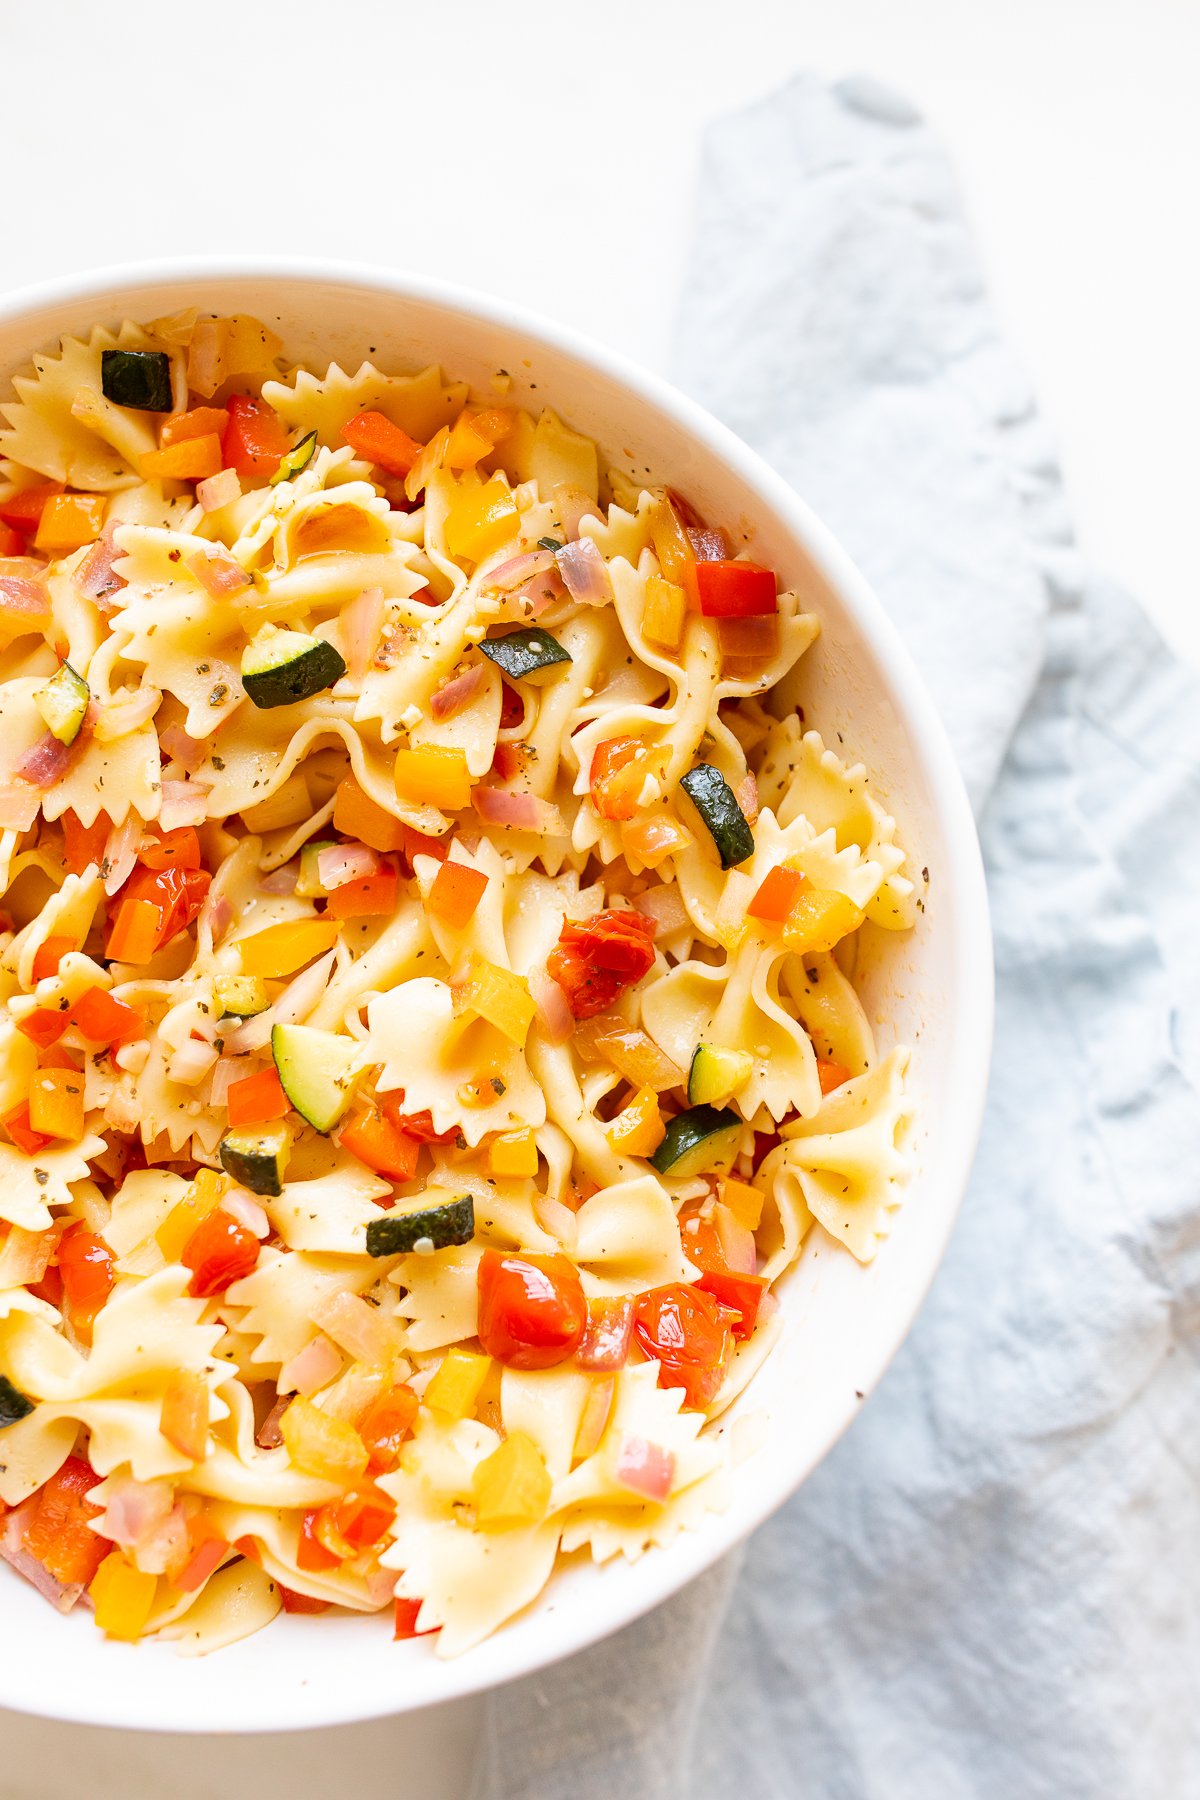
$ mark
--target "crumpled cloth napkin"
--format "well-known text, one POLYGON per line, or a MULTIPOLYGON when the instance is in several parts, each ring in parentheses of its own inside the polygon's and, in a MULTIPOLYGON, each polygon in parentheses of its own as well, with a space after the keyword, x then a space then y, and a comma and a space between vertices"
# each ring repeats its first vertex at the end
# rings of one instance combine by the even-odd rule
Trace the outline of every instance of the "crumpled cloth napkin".
POLYGON ((1073 543, 1054 454, 1024 378, 1000 340, 944 152, 906 103, 873 85, 801 79, 711 131, 702 168, 697 236, 680 328, 679 381, 784 471, 839 534, 904 629, 948 726, 980 817, 994 913, 999 980, 994 1075, 982 1146, 961 1223, 928 1303, 872 1404, 794 1499, 746 1547, 647 1618, 600 1646, 492 1695, 476 1800, 730 1800, 1014 1800, 1132 1800, 1200 1794, 1200 1039, 1200 681, 1173 660, 1131 601, 1087 570, 1073 543))

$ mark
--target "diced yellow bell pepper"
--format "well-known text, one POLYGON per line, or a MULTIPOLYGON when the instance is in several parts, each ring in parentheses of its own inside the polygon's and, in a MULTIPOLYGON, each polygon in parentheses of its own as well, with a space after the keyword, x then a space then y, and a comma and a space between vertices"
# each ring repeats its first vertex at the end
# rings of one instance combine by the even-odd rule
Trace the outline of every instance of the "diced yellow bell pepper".
POLYGON ((262 977, 241 976, 217 977, 214 982, 214 997, 222 1013, 245 1017, 264 1011, 268 1003, 268 994, 262 977))
POLYGON ((677 513, 665 494, 651 510, 650 519, 652 541, 663 575, 672 583, 681 582, 686 565, 695 561, 695 552, 677 513))
POLYGON ((389 548, 389 534, 383 522, 357 505, 335 504, 309 514, 298 527, 292 545, 293 554, 297 559, 324 553, 382 554, 389 548))
POLYGON ((520 517, 505 477, 497 472, 484 484, 475 476, 468 476, 461 481, 459 496, 447 515, 445 529, 447 546, 452 556, 478 562, 515 536, 519 528, 520 517))
POLYGON ((248 829, 257 834, 285 828, 310 818, 314 810, 312 799, 303 776, 298 769, 269 797, 243 810, 242 817, 248 829))
POLYGON ((449 1349, 441 1365, 425 1390, 424 1401, 431 1409, 452 1420, 461 1420, 472 1414, 491 1367, 491 1358, 455 1347, 449 1349))
POLYGON ((544 1518, 551 1491, 551 1479, 542 1453, 526 1434, 520 1431, 511 1433, 498 1448, 476 1466, 473 1472, 472 1490, 476 1511, 476 1524, 483 1529, 494 1529, 539 1523, 544 1518))
POLYGON ((142 1635, 152 1610, 157 1586, 157 1578, 136 1569, 120 1551, 113 1551, 100 1565, 88 1590, 94 1604, 95 1624, 111 1638, 133 1642, 142 1635))
POLYGON ((455 748, 428 745, 398 750, 395 755, 394 778, 398 795, 414 804, 428 804, 450 812, 464 810, 471 802, 471 782, 464 751, 455 748))
POLYGON ((658 1094, 653 1087, 643 1086, 606 1128, 606 1134, 614 1151, 624 1155, 649 1157, 665 1136, 665 1127, 658 1107, 658 1094))
POLYGON ((201 1223, 219 1204, 230 1183, 227 1175, 208 1169, 200 1169, 183 1196, 156 1231, 155 1239, 168 1263, 179 1262, 184 1247, 201 1223))
POLYGON ((29 1091, 29 1123, 32 1130, 46 1136, 77 1143, 84 1135, 85 1116, 83 1072, 71 1069, 49 1068, 39 1070, 33 1077, 29 1091))
POLYGON ((481 458, 490 454, 498 441, 510 434, 513 428, 513 415, 510 411, 494 408, 474 412, 464 411, 453 426, 445 449, 444 466, 457 471, 472 469, 481 458))
POLYGON ((490 1023, 518 1046, 523 1047, 536 1010, 526 979, 473 954, 465 979, 452 987, 455 1005, 459 1012, 472 1011, 490 1023))
POLYGON ((69 552, 93 541, 103 532, 106 501, 105 495, 77 494, 58 494, 48 499, 43 509, 34 542, 35 549, 54 555, 69 552))
POLYGON ((643 633, 647 640, 664 648, 675 650, 680 646, 686 614, 686 596, 682 587, 657 575, 651 575, 647 582, 643 614, 643 633))
POLYGON ((801 953, 820 953, 832 950, 839 941, 863 923, 864 913, 839 891, 810 888, 798 894, 781 929, 783 940, 791 950, 801 953))
POLYGON ((498 1177, 531 1177, 537 1175, 539 1159, 535 1135, 532 1127, 524 1130, 502 1133, 493 1140, 489 1152, 489 1166, 491 1174, 498 1177))
POLYGON ((323 1411, 306 1398, 298 1395, 291 1402, 282 1416, 279 1427, 285 1447, 294 1467, 319 1478, 345 1485, 362 1475, 368 1464, 368 1451, 360 1435, 350 1424, 323 1411))
POLYGON ((334 946, 340 934, 340 921, 322 918, 281 922, 243 940, 237 945, 243 973, 269 979, 283 978, 297 971, 334 946))
POLYGON ((764 1193, 751 1185, 731 1177, 722 1178, 719 1190, 719 1202, 727 1206, 738 1223, 751 1231, 757 1230, 760 1223, 764 1201, 764 1193))

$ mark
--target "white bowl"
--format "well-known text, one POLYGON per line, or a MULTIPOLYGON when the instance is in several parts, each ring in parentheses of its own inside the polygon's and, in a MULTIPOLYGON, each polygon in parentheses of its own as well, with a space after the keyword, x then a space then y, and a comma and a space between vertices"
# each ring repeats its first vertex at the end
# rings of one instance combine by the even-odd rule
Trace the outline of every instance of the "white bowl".
POLYGON ((980 1125, 991 1042, 993 964, 980 853, 965 793, 931 700, 892 624, 848 557, 794 491, 724 427, 668 385, 600 347, 497 301, 397 273, 320 263, 224 260, 119 268, 23 291, 0 302, 0 378, 65 334, 165 314, 182 306, 258 315, 282 335, 288 359, 353 368, 368 355, 386 371, 437 362, 483 389, 498 366, 512 373, 514 402, 549 403, 597 441, 608 458, 682 490, 708 517, 751 529, 753 555, 807 595, 822 621, 821 637, 806 657, 805 717, 830 741, 866 763, 877 792, 897 817, 915 868, 931 872, 925 910, 914 932, 891 937, 866 976, 864 999, 881 1041, 912 1044, 915 1173, 886 1245, 866 1270, 814 1229, 799 1263, 781 1286, 785 1330, 772 1354, 731 1415, 759 1414, 755 1449, 736 1470, 729 1510, 635 1564, 598 1568, 575 1557, 527 1614, 460 1660, 438 1661, 426 1641, 393 1645, 386 1619, 281 1617, 265 1633, 201 1661, 181 1659, 168 1644, 132 1648, 104 1640, 84 1613, 63 1620, 28 1586, 0 1569, 0 1705, 74 1722, 203 1732, 293 1729, 398 1713, 476 1692, 557 1660, 612 1632, 667 1598, 759 1525, 794 1492, 858 1412, 908 1331, 945 1250, 965 1187, 980 1125))

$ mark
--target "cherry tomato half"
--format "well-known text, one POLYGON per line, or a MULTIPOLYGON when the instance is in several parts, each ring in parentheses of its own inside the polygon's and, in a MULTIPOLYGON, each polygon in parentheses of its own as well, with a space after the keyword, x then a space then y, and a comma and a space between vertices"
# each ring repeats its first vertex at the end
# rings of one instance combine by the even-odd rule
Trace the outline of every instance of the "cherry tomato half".
POLYGON ((569 1357, 580 1343, 588 1321, 587 1304, 577 1272, 571 1263, 561 1256, 519 1255, 487 1250, 480 1261, 478 1279, 479 1304, 478 1335, 484 1351, 504 1364, 517 1369, 536 1369, 554 1366, 569 1357))
POLYGON ((192 1297, 205 1298, 224 1292, 228 1286, 251 1273, 257 1264, 260 1248, 259 1241, 251 1230, 222 1209, 218 1208, 208 1214, 185 1244, 182 1253, 182 1262, 194 1272, 187 1291, 192 1297))
POLYGON ((679 1282, 645 1292, 638 1298, 634 1316, 634 1335, 645 1354, 660 1363, 660 1386, 684 1388, 687 1404, 703 1408, 715 1396, 724 1375, 730 1349, 729 1312, 705 1291, 679 1282))

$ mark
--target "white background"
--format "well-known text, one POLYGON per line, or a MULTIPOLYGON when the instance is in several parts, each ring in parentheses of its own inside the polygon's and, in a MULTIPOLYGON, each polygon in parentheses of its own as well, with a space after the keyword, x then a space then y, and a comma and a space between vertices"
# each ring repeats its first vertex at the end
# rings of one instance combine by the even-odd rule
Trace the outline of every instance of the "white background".
MULTIPOLYGON (((1200 155, 1200 0, 611 0, 604 6, 573 0, 376 0, 205 1, 185 9, 137 1, 0 0, 0 135, 5 173, 0 204, 0 290, 116 260, 200 252, 323 254, 412 268, 511 296, 666 370, 690 227, 700 133, 707 120, 766 91, 799 68, 867 72, 907 91, 952 147, 1004 324, 1028 364, 1060 443, 1084 548, 1137 593, 1174 643, 1200 664, 1193 516, 1200 465, 1200 262, 1195 221, 1200 155)), ((212 1800, 263 1781, 287 1800, 322 1800, 355 1789, 359 1800, 419 1787, 423 1800, 462 1800, 474 1709, 358 1729, 229 1749, 55 1728, 0 1713, 0 1800, 73 1800, 82 1777, 95 1800, 212 1800)))

